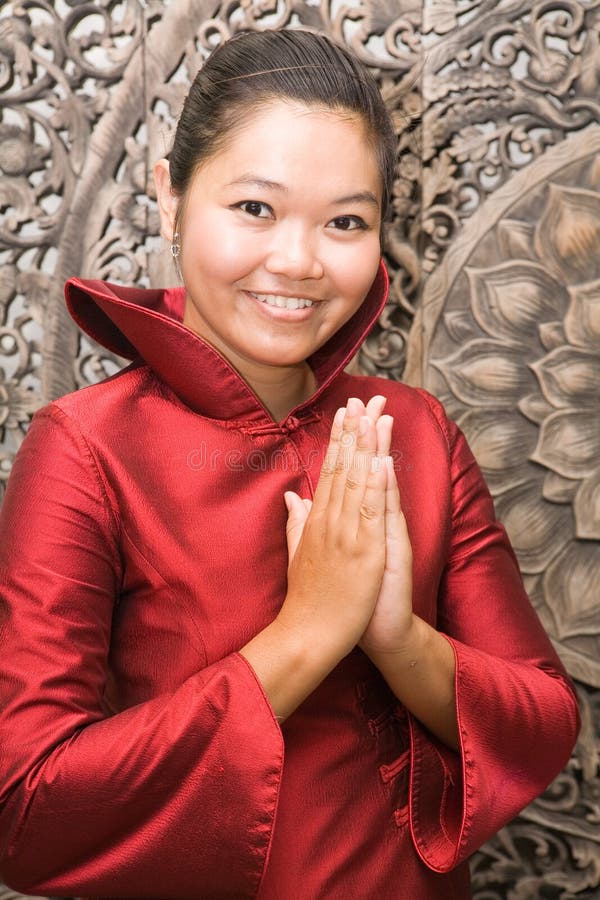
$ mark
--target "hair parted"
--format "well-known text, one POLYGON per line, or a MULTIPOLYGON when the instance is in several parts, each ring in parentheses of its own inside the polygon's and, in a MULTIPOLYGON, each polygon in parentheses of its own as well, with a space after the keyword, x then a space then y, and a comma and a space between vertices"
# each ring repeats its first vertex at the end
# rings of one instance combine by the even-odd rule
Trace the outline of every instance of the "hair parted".
POLYGON ((376 82, 366 67, 348 51, 325 36, 302 30, 284 30, 240 33, 217 47, 198 73, 189 91, 179 119, 169 160, 172 189, 177 196, 184 198, 197 167, 225 145, 229 137, 262 105, 279 100, 291 100, 359 117, 365 125, 368 139, 372 141, 378 159, 382 183, 382 217, 386 217, 391 201, 397 145, 392 122, 376 82))

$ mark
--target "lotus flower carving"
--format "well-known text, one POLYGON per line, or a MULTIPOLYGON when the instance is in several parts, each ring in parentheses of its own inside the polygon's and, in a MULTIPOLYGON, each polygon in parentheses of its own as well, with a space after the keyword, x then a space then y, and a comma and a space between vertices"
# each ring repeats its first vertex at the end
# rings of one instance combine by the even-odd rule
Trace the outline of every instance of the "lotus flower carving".
POLYGON ((467 435, 495 497, 496 508, 513 541, 532 598, 549 632, 560 645, 576 677, 600 687, 600 655, 596 643, 600 557, 596 541, 600 538, 600 169, 597 155, 576 165, 568 163, 519 197, 513 193, 491 234, 473 244, 449 292, 431 342, 429 360, 439 374, 428 387, 441 395, 467 435))

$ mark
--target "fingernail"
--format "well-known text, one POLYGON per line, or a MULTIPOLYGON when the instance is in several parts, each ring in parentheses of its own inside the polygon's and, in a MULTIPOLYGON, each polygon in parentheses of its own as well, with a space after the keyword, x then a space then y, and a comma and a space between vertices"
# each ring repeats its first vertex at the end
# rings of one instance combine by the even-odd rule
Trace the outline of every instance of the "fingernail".
POLYGON ((341 426, 346 413, 346 408, 341 406, 336 412, 333 420, 333 424, 337 426, 341 426))
POLYGON ((361 401, 356 398, 349 398, 347 405, 347 409, 348 415, 352 417, 360 414, 362 407, 361 401))

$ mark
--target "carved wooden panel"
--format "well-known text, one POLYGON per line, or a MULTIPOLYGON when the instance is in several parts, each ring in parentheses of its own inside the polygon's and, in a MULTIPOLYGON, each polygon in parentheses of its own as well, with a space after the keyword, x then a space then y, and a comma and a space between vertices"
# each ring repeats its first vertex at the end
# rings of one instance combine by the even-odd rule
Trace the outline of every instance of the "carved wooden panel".
POLYGON ((600 452, 600 126, 599 3, 479 3, 476 17, 460 4, 432 4, 449 15, 447 32, 429 43, 424 60, 420 258, 423 273, 417 314, 410 333, 405 378, 437 393, 463 428, 486 475, 499 514, 509 530, 532 600, 571 674, 577 679, 584 724, 577 748, 567 768, 539 800, 476 855, 472 865, 474 894, 480 900, 600 897, 600 452))
MULTIPOLYGON (((513 540, 534 603, 580 689, 584 724, 581 740, 567 768, 546 793, 474 857, 472 868, 476 900, 600 898, 600 651, 598 601, 600 578, 600 134, 600 0, 378 0, 24 0, 0 5, 0 482, 4 481, 33 411, 54 397, 113 373, 121 362, 79 336, 63 308, 62 283, 72 274, 145 284, 174 282, 171 258, 162 248, 150 176, 152 161, 164 154, 188 84, 214 44, 241 28, 307 26, 347 43, 375 72, 398 127, 399 155, 393 216, 386 233, 386 256, 392 277, 391 300, 360 358, 363 370, 422 384, 440 396, 468 435, 513 540)), ((0 887, 0 900, 16 896, 0 887)))

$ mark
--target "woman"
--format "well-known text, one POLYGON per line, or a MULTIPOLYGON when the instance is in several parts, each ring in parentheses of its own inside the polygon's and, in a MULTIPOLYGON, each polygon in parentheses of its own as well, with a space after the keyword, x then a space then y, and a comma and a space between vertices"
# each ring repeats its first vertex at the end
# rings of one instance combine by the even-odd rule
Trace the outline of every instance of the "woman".
POLYGON ((397 384, 343 372, 384 305, 388 281, 380 260, 380 229, 390 201, 395 152, 393 131, 377 88, 357 61, 325 39, 304 31, 240 35, 214 52, 189 91, 170 156, 154 169, 163 231, 181 270, 184 288, 147 291, 73 279, 65 292, 73 318, 95 339, 134 362, 115 377, 57 401, 37 414, 17 460, 2 510, 1 873, 6 882, 30 893, 96 897, 188 898, 257 897, 263 900, 468 898, 468 856, 546 786, 567 760, 577 733, 577 710, 571 686, 524 593, 517 565, 466 441, 431 395, 397 384))

